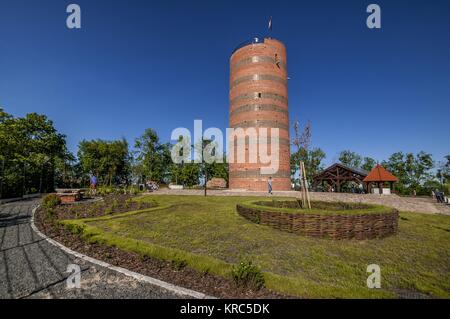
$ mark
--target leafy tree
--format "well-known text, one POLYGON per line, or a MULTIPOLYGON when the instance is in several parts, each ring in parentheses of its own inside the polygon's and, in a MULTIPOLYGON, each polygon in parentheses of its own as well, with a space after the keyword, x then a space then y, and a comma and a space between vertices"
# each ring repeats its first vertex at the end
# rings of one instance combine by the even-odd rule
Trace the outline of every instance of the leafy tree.
POLYGON ((146 129, 143 135, 136 139, 135 144, 136 163, 134 169, 137 174, 143 179, 145 179, 160 182, 165 182, 170 172, 170 167, 172 163, 170 151, 170 146, 168 143, 164 144, 160 144, 159 138, 155 130, 151 129, 146 129))
POLYGON ((364 157, 363 162, 361 168, 369 172, 376 166, 376 161, 372 158, 368 157, 364 157))
POLYGON ((217 142, 205 139, 204 140, 200 140, 194 145, 194 149, 196 150, 199 157, 197 160, 202 163, 200 164, 201 170, 200 176, 203 180, 204 184, 205 183, 212 178, 223 178, 228 183, 229 178, 229 174, 228 165, 226 162, 226 156, 223 152, 219 154, 218 146, 217 142))
POLYGON ((319 148, 314 148, 311 150, 307 150, 302 147, 294 153, 291 154, 291 175, 295 176, 300 169, 300 162, 304 162, 306 173, 306 178, 309 184, 311 185, 313 177, 325 168, 322 162, 326 157, 325 152, 319 148))
POLYGON ((441 169, 443 180, 444 178, 447 182, 450 181, 450 155, 448 155, 444 157, 446 161, 442 164, 441 169))
POLYGON ((229 178, 229 167, 225 160, 225 158, 223 162, 224 163, 219 163, 215 162, 211 164, 205 164, 207 165, 208 173, 208 177, 211 178, 223 178, 228 184, 229 178))
POLYGON ((84 140, 79 143, 78 158, 84 175, 91 174, 95 174, 101 183, 109 185, 123 183, 128 183, 128 181, 130 170, 130 163, 131 159, 129 153, 127 141, 125 139, 112 141, 99 140, 88 141, 84 140))
POLYGON ((171 165, 171 176, 172 182, 189 187, 191 187, 199 184, 200 171, 201 171, 199 163, 183 163, 178 165, 175 164, 171 165))
POLYGON ((417 154, 409 153, 405 154, 401 152, 397 152, 391 155, 388 160, 382 163, 384 167, 394 174, 399 180, 396 187, 398 191, 404 194, 408 194, 415 190, 419 194, 428 194, 430 190, 425 187, 427 182, 433 179, 433 175, 431 172, 434 166, 434 162, 431 155, 422 151, 417 154))
POLYGON ((8 114, 0 107, 0 165, 1 171, 0 191, 2 196, 18 196, 30 192, 36 192, 40 190, 44 192, 49 192, 54 190, 55 182, 55 163, 67 153, 65 136, 57 132, 54 127, 53 122, 44 115, 40 115, 35 113, 31 113, 22 118, 16 118, 8 114))
POLYGON ((300 170, 301 163, 303 162, 306 172, 306 179, 309 185, 311 185, 313 176, 323 169, 322 161, 326 156, 324 152, 319 148, 310 149, 312 134, 312 126, 311 122, 306 123, 301 133, 300 123, 297 119, 294 123, 294 128, 295 136, 291 143, 296 147, 296 151, 291 154, 290 162, 291 170, 291 181, 295 184, 299 184, 300 182, 299 178, 297 178, 297 174, 300 170))
POLYGON ((360 155, 355 152, 348 150, 343 150, 339 155, 339 162, 349 167, 356 168, 361 168, 363 159, 360 155))

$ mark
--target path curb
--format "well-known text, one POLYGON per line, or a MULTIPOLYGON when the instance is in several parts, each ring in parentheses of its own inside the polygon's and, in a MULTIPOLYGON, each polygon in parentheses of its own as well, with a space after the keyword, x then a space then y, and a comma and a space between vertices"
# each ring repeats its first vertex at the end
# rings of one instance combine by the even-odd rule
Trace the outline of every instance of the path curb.
POLYGON ((211 296, 189 289, 174 285, 164 281, 134 272, 124 268, 112 265, 107 263, 74 251, 58 242, 50 238, 38 230, 35 224, 35 213, 39 206, 38 204, 32 211, 31 221, 30 223, 34 232, 51 244, 59 248, 65 252, 78 258, 99 266, 115 271, 142 282, 148 283, 152 285, 157 286, 182 297, 201 299, 216 299, 216 297, 211 296))

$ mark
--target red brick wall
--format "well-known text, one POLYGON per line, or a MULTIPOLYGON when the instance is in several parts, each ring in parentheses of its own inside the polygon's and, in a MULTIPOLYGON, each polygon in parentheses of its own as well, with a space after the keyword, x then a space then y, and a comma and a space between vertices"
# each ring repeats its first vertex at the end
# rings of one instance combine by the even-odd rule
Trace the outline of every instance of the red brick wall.
MULTIPOLYGON (((273 191, 281 190, 285 191, 291 189, 290 172, 290 146, 288 104, 287 69, 286 49, 283 43, 274 39, 264 39, 264 42, 245 46, 236 51, 230 58, 230 128, 244 127, 279 127, 280 140, 279 157, 279 173, 272 175, 273 191), (261 92, 261 99, 257 96, 261 92)), ((267 191, 268 187, 267 183, 269 175, 259 175, 259 169, 268 165, 259 163, 249 164, 230 163, 230 169, 229 188, 234 189, 244 189, 262 191, 267 191)), ((246 161, 250 155, 250 148, 246 144, 246 161)), ((270 153, 270 144, 266 146, 270 153)))

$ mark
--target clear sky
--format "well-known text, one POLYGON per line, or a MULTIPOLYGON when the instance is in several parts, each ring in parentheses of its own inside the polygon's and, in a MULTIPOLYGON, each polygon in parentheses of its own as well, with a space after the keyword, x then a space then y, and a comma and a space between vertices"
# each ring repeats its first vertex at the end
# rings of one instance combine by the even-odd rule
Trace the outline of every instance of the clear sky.
POLYGON ((67 135, 69 148, 75 152, 80 139, 114 139, 125 137, 130 143, 148 127, 156 129, 163 141, 168 141, 172 130, 179 126, 193 129, 193 119, 203 119, 205 127, 215 126, 224 129, 228 126, 229 55, 238 44, 255 36, 266 34, 269 17, 273 16, 273 36, 285 42, 288 51, 290 122, 297 118, 302 122, 311 121, 313 128, 313 145, 322 148, 327 154, 327 164, 335 161, 340 150, 349 149, 381 161, 395 151, 416 152, 423 150, 432 153, 437 161, 450 152, 450 1, 355 0, 261 1, 239 0, 184 1, 92 0, 0 0, 0 105, 13 115, 22 116, 29 112, 45 113, 54 121, 57 129, 67 135), (71 3, 80 4, 82 12, 82 30, 69 30, 66 26, 66 6, 71 3), (371 3, 380 4, 382 11, 382 29, 369 30, 366 25, 366 6, 371 3))

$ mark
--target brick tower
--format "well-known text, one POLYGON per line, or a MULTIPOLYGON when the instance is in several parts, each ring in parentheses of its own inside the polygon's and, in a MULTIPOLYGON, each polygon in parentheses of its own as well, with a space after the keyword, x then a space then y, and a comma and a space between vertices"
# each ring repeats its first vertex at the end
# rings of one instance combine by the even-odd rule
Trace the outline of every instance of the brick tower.
MULTIPOLYGON (((279 159, 278 172, 271 174, 263 174, 260 169, 268 165, 259 162, 250 164, 248 160, 244 163, 230 162, 229 171, 230 169, 229 182, 230 189, 242 189, 258 191, 267 191, 267 182, 270 175, 274 191, 284 191, 291 190, 290 167, 290 146, 288 100, 286 49, 283 43, 271 38, 259 39, 255 38, 251 41, 238 47, 233 53, 230 59, 230 90, 229 94, 230 100, 230 128, 240 128, 244 129, 253 128, 259 132, 259 128, 279 128, 279 142, 278 155, 279 159)), ((248 159, 254 151, 251 147, 250 139, 246 137, 245 152, 245 158, 248 159)), ((231 138, 229 147, 237 147, 237 138, 231 138)), ((265 139, 267 147, 270 153, 272 137, 265 139)))

